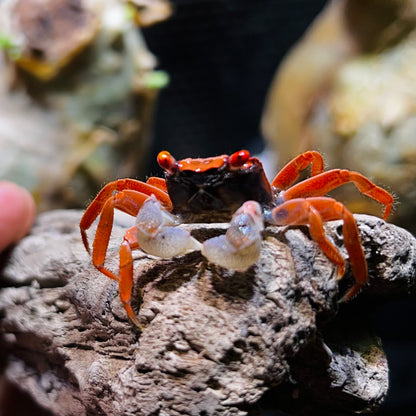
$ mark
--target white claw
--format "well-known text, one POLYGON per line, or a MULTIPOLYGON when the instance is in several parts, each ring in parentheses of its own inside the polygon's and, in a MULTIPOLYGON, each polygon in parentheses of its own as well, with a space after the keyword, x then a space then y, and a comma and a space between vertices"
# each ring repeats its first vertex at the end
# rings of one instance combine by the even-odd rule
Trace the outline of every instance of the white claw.
POLYGON ((136 218, 137 234, 137 238, 141 249, 147 253, 153 255, 163 258, 167 258, 186 253, 192 251, 201 249, 201 244, 191 236, 189 232, 177 226, 180 222, 177 217, 167 212, 153 194, 143 204, 136 218))
POLYGON ((260 253, 262 237, 261 233, 264 228, 261 207, 256 201, 247 201, 234 213, 226 234, 206 240, 203 244, 201 252, 209 261, 222 267, 239 270, 245 270, 258 260, 260 253))

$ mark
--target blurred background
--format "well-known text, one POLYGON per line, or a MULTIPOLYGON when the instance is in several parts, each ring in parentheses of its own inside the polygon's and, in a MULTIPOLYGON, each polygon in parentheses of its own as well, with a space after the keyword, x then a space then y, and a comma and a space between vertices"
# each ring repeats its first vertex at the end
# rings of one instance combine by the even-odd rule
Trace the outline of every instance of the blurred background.
MULTIPOLYGON (((162 175, 155 158, 160 150, 167 149, 177 158, 218 155, 246 148, 261 158, 271 179, 281 166, 302 151, 315 148, 323 153, 328 168, 346 168, 359 171, 396 195, 398 203, 391 221, 416 234, 416 0, 261 0, 140 0, 127 2, 119 0, 0 0, 0 179, 9 179, 31 190, 41 211, 56 208, 84 208, 105 182, 125 176, 143 179, 151 175, 162 175)), ((390 304, 374 313, 375 332, 381 336, 390 364, 390 392, 380 415, 413 415, 416 408, 416 333, 410 319, 416 313, 415 298, 390 304)), ((380 215, 380 207, 360 195, 353 186, 346 186, 334 194, 354 211, 380 215)))

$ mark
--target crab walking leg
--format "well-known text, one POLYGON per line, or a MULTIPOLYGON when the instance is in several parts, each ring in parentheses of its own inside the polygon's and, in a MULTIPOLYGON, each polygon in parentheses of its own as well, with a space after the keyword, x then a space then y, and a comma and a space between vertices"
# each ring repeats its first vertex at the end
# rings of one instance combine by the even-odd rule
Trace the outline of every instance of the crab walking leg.
POLYGON ((93 242, 92 259, 93 265, 100 271, 107 276, 115 280, 120 280, 113 273, 104 267, 105 259, 113 225, 114 215, 114 209, 117 208, 131 215, 136 216, 145 200, 149 198, 149 196, 132 190, 124 190, 110 197, 103 205, 96 231, 95 237, 93 242))
POLYGON ((137 227, 133 226, 127 230, 120 248, 119 261, 119 293, 120 299, 129 318, 140 330, 142 328, 132 308, 130 303, 133 284, 133 263, 132 250, 139 248, 139 245, 137 239, 137 227))
POLYGON ((207 240, 203 243, 201 253, 208 261, 226 268, 241 270, 245 270, 256 262, 260 254, 262 237, 261 234, 264 228, 261 207, 256 201, 247 201, 234 213, 226 234, 207 240))
POLYGON ((149 177, 147 181, 146 180, 146 184, 156 187, 165 192, 167 192, 167 188, 165 179, 158 177, 149 177))
POLYGON ((327 238, 323 226, 323 222, 339 219, 343 220, 343 229, 344 243, 349 256, 350 265, 355 279, 355 283, 351 289, 344 295, 341 301, 349 300, 357 293, 367 280, 367 265, 361 243, 356 222, 351 212, 342 204, 331 198, 323 197, 316 197, 305 199, 295 199, 287 201, 273 210, 272 215, 276 225, 309 225, 311 237, 316 241, 324 253, 338 268, 338 275, 341 279, 345 271, 345 262, 338 250, 327 238))
POLYGON ((301 198, 315 196, 322 196, 326 194, 330 191, 346 183, 352 182, 361 193, 371 198, 384 205, 383 218, 385 221, 390 213, 393 205, 394 199, 390 193, 382 188, 376 185, 371 181, 360 173, 353 171, 337 169, 333 169, 322 173, 307 179, 297 184, 285 191, 281 195, 284 200, 290 200, 296 198, 301 198))
POLYGON ((84 213, 80 223, 81 236, 85 247, 88 252, 90 251, 86 230, 88 230, 97 217, 100 215, 107 200, 112 198, 115 193, 131 190, 135 191, 148 196, 153 194, 165 205, 167 209, 171 209, 171 202, 169 197, 163 189, 143 182, 126 178, 128 179, 121 179, 111 182, 104 186, 93 201, 88 207, 84 213))
POLYGON ((301 154, 296 157, 291 161, 284 166, 272 181, 271 185, 276 188, 280 191, 286 189, 291 185, 297 180, 299 176, 301 171, 305 169, 311 164, 311 176, 314 176, 323 172, 324 170, 324 164, 323 159, 320 153, 316 151, 308 151, 301 154))

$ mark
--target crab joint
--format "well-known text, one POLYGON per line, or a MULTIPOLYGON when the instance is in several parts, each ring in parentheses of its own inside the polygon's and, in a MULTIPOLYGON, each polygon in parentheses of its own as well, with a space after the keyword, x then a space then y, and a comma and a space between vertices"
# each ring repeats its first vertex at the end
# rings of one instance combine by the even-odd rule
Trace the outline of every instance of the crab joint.
POLYGON ((201 253, 209 261, 223 267, 238 270, 245 270, 256 262, 259 257, 261 248, 262 234, 264 227, 261 208, 257 202, 253 201, 247 201, 234 213, 226 234, 207 240, 203 243, 201 253))

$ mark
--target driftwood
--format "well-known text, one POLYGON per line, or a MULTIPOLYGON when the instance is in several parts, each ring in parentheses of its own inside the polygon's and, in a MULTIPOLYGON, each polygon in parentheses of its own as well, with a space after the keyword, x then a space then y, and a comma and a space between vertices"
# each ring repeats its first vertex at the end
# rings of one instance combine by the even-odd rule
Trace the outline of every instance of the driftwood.
MULTIPOLYGON (((2 269, 3 287, 0 292, 1 346, 7 353, 6 379, 28 393, 37 403, 55 415, 160 415, 224 416, 303 414, 342 415, 357 412, 373 413, 382 403, 388 388, 388 365, 379 341, 372 333, 366 317, 378 302, 415 291, 416 271, 416 240, 406 231, 374 217, 356 215, 369 267, 369 282, 355 300, 339 305, 338 300, 353 282, 349 269, 341 283, 335 280, 336 270, 310 238, 306 228, 267 227, 260 261, 246 272, 232 272, 206 263, 198 251, 166 261, 135 251, 135 285, 133 306, 144 329, 141 334, 128 320, 119 300, 117 283, 96 271, 80 240, 78 225, 81 213, 77 211, 55 211, 40 215, 32 232, 4 257, 2 269)), ((116 272, 118 248, 124 228, 115 224, 106 262, 116 272)), ((199 240, 223 232, 225 224, 195 224, 187 226, 199 240)), ((341 222, 332 222, 326 226, 328 234, 346 257, 342 243, 341 222)))

